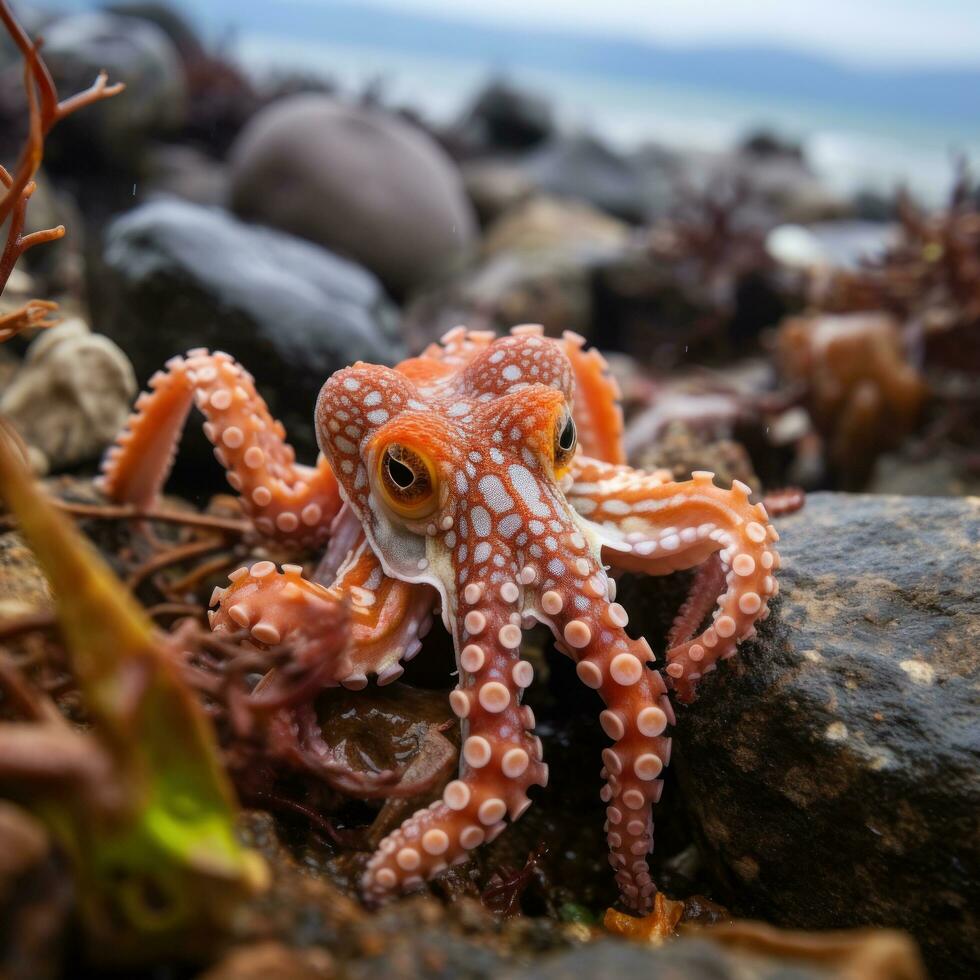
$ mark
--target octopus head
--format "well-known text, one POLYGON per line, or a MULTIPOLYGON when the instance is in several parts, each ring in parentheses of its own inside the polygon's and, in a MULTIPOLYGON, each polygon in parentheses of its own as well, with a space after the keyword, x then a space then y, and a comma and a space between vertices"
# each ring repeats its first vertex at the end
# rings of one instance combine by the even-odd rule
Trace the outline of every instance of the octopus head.
POLYGON ((547 338, 511 336, 492 342, 461 368, 429 358, 406 362, 398 371, 361 363, 332 375, 321 391, 316 410, 317 437, 340 482, 344 496, 365 527, 369 540, 388 573, 405 581, 432 583, 442 593, 447 621, 467 583, 476 582, 512 593, 515 585, 526 585, 555 575, 561 539, 588 536, 584 523, 566 502, 560 485, 576 450, 576 433, 572 415, 572 370, 563 350, 547 338))

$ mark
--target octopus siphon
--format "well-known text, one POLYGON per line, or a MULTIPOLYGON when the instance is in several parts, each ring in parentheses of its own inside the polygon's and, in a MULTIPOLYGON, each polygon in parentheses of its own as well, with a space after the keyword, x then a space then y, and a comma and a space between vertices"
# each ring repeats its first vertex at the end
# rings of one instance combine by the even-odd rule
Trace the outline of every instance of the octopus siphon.
POLYGON ((656 891, 646 860, 653 846, 652 807, 660 798, 674 717, 668 690, 689 702, 700 678, 754 634, 776 592, 777 536, 763 505, 750 503, 748 486, 717 487, 708 471, 683 482, 625 466, 618 390, 601 356, 572 333, 552 340, 536 325, 523 325, 503 337, 459 327, 396 369, 359 362, 330 376, 314 408, 320 455, 315 467, 300 465, 246 371, 225 353, 196 350, 172 359, 153 379, 103 465, 102 488, 113 500, 150 507, 165 481, 187 413, 196 403, 218 460, 258 533, 286 549, 327 551, 314 577, 304 579, 302 566, 261 561, 231 573, 229 587, 215 590, 209 619, 215 631, 247 629, 257 644, 291 643, 296 656, 316 665, 322 684, 357 689, 398 679, 438 611, 454 642, 459 681, 448 697, 463 733, 459 774, 432 805, 417 812, 381 842, 362 875, 363 894, 372 902, 430 879, 498 835, 530 807, 529 787, 545 787, 549 776, 533 713, 521 700, 535 673, 521 653, 523 631, 541 622, 552 632, 558 649, 574 661, 578 678, 605 702, 599 721, 611 744, 602 753, 601 779, 610 862, 626 908, 647 913, 656 891), (692 590, 671 631, 662 671, 646 639, 630 637, 612 570, 661 575, 697 566, 692 590), (319 629, 339 602, 350 605, 351 639, 340 655, 319 629))

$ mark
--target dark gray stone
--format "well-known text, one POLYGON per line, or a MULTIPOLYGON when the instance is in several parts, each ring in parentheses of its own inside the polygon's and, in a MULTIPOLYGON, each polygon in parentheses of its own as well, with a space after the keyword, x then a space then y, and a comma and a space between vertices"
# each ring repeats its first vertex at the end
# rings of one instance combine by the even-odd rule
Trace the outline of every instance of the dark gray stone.
MULTIPOLYGON (((621 980, 626 977, 647 980, 830 980, 850 975, 837 970, 833 961, 821 963, 815 955, 811 962, 786 955, 731 949, 705 939, 683 938, 674 940, 659 948, 631 942, 601 940, 584 947, 541 958, 528 967, 504 974, 506 980, 621 980)), ((875 974, 881 980, 903 976, 899 972, 875 974)))
POLYGON ((236 357, 254 375, 271 408, 285 423, 290 439, 303 456, 316 457, 311 415, 318 391, 329 374, 357 360, 391 364, 405 356, 397 328, 397 315, 376 279, 365 270, 310 243, 270 229, 244 224, 223 211, 163 198, 144 205, 115 220, 107 231, 103 272, 94 298, 95 321, 129 353, 141 384, 170 357, 194 347, 222 349, 236 357))
POLYGON ((62 99, 88 88, 102 68, 108 72, 110 83, 125 82, 125 91, 64 120, 52 133, 45 150, 46 163, 58 169, 84 170, 89 164, 127 169, 138 167, 149 136, 170 131, 181 125, 186 111, 186 82, 178 51, 163 30, 150 22, 111 14, 91 12, 59 19, 45 33, 44 56, 62 99))
POLYGON ((537 145, 554 134, 554 120, 551 106, 545 98, 519 88, 503 80, 493 80, 479 92, 473 102, 449 131, 450 140, 459 141, 467 153, 488 153, 527 150, 537 145))
POLYGON ((757 641, 704 680, 697 703, 679 711, 674 758, 683 793, 725 899, 736 914, 759 916, 787 925, 812 929, 870 924, 905 928, 918 939, 935 976, 973 976, 980 966, 977 910, 980 906, 980 698, 980 604, 978 566, 980 504, 977 500, 814 494, 801 512, 776 521, 781 538, 780 596, 757 641))
POLYGON ((592 137, 586 136, 554 137, 524 160, 525 171, 540 190, 551 194, 582 200, 627 221, 641 221, 645 215, 645 188, 638 170, 630 161, 592 137))

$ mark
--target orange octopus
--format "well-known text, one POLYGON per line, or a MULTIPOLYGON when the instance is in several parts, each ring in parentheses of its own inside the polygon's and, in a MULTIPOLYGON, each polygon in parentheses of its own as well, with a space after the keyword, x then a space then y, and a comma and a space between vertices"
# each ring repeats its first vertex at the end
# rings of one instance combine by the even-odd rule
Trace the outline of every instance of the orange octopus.
POLYGON ((314 414, 321 455, 315 467, 300 466, 246 372, 227 354, 195 350, 171 360, 138 401, 135 414, 104 462, 102 486, 114 500, 149 506, 161 487, 192 400, 206 417, 204 429, 257 531, 282 545, 305 549, 332 545, 316 577, 334 574, 328 586, 304 579, 300 566, 262 561, 232 573, 229 588, 216 590, 211 618, 213 630, 246 628, 260 645, 289 642, 307 662, 318 662, 321 683, 363 689, 372 673, 380 685, 394 681, 417 650, 436 607, 454 640, 460 679, 449 700, 464 732, 460 772, 436 802, 412 816, 380 843, 362 878, 364 895, 374 901, 433 877, 500 833, 529 808, 528 788, 547 785, 548 773, 532 710, 520 702, 535 673, 521 655, 522 631, 539 622, 551 629, 559 649, 573 659, 579 679, 602 698, 601 726, 613 744, 601 753, 610 859, 626 907, 646 913, 656 890, 646 862, 653 845, 651 806, 659 799, 674 717, 667 689, 690 701, 698 680, 753 633, 776 591, 777 536, 762 505, 750 503, 748 486, 719 489, 705 471, 682 483, 624 466, 618 392, 598 351, 586 351, 581 337, 546 338, 538 325, 524 325, 504 337, 457 328, 417 357, 390 368, 360 363, 337 372, 323 385, 314 414), (691 597, 675 623, 662 674, 646 640, 631 638, 609 567, 660 575, 702 564, 691 597), (339 657, 321 629, 339 600, 351 604, 351 641, 339 657), (713 623, 694 635, 714 605, 713 623))

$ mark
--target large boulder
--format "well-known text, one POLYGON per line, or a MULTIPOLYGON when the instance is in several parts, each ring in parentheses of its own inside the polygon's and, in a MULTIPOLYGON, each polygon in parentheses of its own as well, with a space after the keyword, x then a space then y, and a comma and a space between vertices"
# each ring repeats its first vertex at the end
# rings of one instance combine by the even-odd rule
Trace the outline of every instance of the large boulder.
POLYGON ((172 356, 197 346, 227 350, 249 369, 300 453, 311 458, 317 453, 312 427, 312 411, 318 391, 329 374, 357 360, 391 364, 405 355, 397 329, 397 315, 376 279, 365 270, 310 243, 275 230, 244 224, 223 211, 163 198, 144 205, 116 219, 107 231, 103 270, 92 298, 100 326, 130 353, 141 385, 172 356))
POLYGON ((257 115, 243 131, 232 149, 232 206, 240 216, 297 234, 357 261, 378 275, 395 294, 405 294, 453 260, 474 239, 475 220, 457 168, 444 152, 421 130, 379 108, 347 105, 328 96, 308 94, 280 100, 257 115))
POLYGON ((163 29, 150 22, 103 12, 88 12, 55 21, 45 33, 44 56, 62 99, 90 87, 100 69, 108 72, 110 82, 125 82, 126 91, 63 121, 52 134, 45 149, 46 160, 52 167, 82 171, 90 165, 129 169, 139 166, 149 137, 176 129, 184 119, 186 108, 186 81, 178 51, 163 29))
POLYGON ((863 923, 901 927, 916 935, 936 976, 974 976, 980 966, 977 911, 980 906, 980 728, 977 723, 980 674, 980 598, 977 570, 980 500, 815 494, 801 513, 778 520, 782 561, 780 597, 756 641, 703 682, 698 702, 679 713, 674 759, 683 793, 706 853, 733 911, 803 928, 830 928, 863 923))

